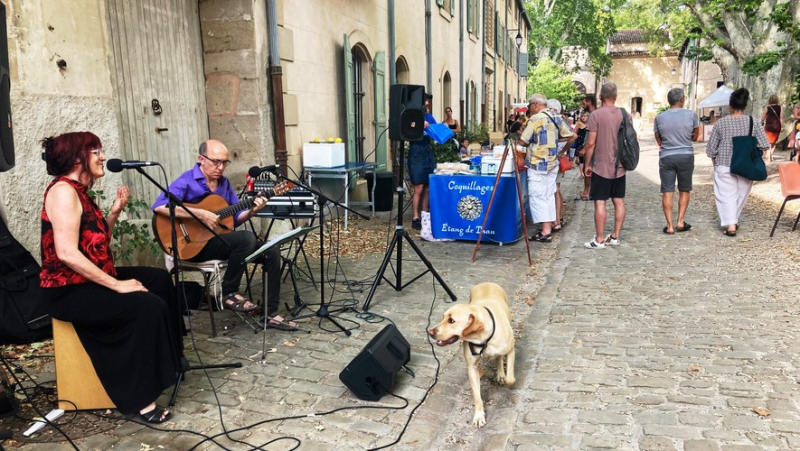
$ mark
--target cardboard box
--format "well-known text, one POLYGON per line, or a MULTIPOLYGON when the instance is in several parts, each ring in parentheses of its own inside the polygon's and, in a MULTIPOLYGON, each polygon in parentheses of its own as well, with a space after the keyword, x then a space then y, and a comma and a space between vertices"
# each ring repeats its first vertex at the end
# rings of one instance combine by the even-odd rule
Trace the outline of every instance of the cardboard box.
MULTIPOLYGON (((484 156, 481 160, 481 175, 496 175, 500 166, 501 158, 499 157, 494 157, 484 156)), ((506 160, 502 172, 505 173, 513 173, 514 169, 515 159, 510 156, 506 158, 506 160)))
POLYGON ((303 167, 333 167, 345 165, 345 147, 344 143, 305 143, 303 147, 303 167))

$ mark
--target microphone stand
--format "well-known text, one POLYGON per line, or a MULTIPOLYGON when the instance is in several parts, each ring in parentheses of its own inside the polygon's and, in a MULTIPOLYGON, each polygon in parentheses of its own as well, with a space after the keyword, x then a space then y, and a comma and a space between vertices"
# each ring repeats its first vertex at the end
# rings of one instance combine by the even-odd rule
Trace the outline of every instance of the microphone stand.
MULTIPOLYGON (((224 243, 229 246, 216 232, 205 224, 176 197, 140 167, 134 168, 161 191, 169 200, 168 204, 171 229, 171 244, 170 255, 172 256, 174 264, 178 270, 172 271, 174 287, 175 297, 176 302, 180 302, 179 283, 179 276, 181 261, 178 255, 178 248, 176 220, 175 212, 177 207, 180 207, 205 228, 224 243)), ((200 365, 194 366, 189 364, 181 349, 180 365, 178 377, 168 406, 175 406, 179 389, 185 378, 186 372, 196 370, 241 368, 244 365, 240 362, 208 365, 200 365)), ((183 325, 179 308, 178 325, 180 331, 183 325)), ((213 308, 210 304, 208 308, 213 308)), ((186 309, 188 313, 188 305, 186 309)))
MULTIPOLYGON (((293 316, 293 319, 303 319, 313 317, 317 317, 321 319, 327 319, 339 329, 347 336, 351 336, 351 331, 344 327, 331 316, 331 313, 341 312, 351 310, 350 306, 331 310, 325 298, 325 282, 324 278, 325 274, 324 238, 323 234, 324 220, 324 214, 323 207, 327 202, 331 202, 336 206, 344 208, 348 211, 364 219, 368 219, 367 216, 325 196, 320 192, 301 182, 289 178, 283 175, 281 171, 277 170, 272 173, 279 178, 290 182, 310 192, 316 196, 318 211, 318 216, 320 235, 320 269, 321 273, 320 278, 320 300, 319 307, 316 312, 307 315, 297 316, 293 316)), ((298 309, 296 306, 292 313, 298 312, 304 308, 308 308, 308 304, 301 303, 298 309)))

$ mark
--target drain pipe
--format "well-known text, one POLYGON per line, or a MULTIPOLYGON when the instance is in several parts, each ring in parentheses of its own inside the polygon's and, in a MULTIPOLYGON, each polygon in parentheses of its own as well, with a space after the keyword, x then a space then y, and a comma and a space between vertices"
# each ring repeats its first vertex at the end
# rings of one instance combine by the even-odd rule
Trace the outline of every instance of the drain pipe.
POLYGON ((269 54, 269 76, 271 81, 272 95, 272 104, 274 119, 274 129, 276 143, 275 156, 275 160, 283 175, 287 176, 287 171, 288 153, 286 143, 285 116, 284 111, 282 81, 282 69, 280 61, 278 38, 278 30, 276 0, 266 0, 269 54))
POLYGON ((432 78, 432 64, 431 33, 431 0, 425 0, 425 36, 426 58, 426 69, 427 73, 426 80, 427 85, 426 90, 427 94, 432 94, 432 89, 433 85, 432 78))
POLYGON ((395 26, 395 0, 389 0, 388 4, 389 20, 389 53, 390 85, 394 85, 397 84, 396 63, 396 52, 395 45, 396 47, 395 35, 396 31, 395 26))
POLYGON ((480 28, 482 30, 481 45, 482 50, 481 53, 481 64, 480 73, 482 84, 480 96, 481 98, 481 114, 480 116, 482 125, 486 123, 488 119, 486 108, 486 90, 488 78, 485 71, 486 61, 486 48, 487 36, 485 23, 486 17, 486 2, 481 2, 482 13, 480 17, 484 18, 484 22, 480 28))
POLYGON ((459 5, 459 76, 460 84, 459 92, 460 100, 459 98, 460 105, 459 109, 460 123, 463 131, 467 130, 464 119, 465 117, 465 99, 464 92, 465 88, 464 75, 464 0, 460 0, 459 5))

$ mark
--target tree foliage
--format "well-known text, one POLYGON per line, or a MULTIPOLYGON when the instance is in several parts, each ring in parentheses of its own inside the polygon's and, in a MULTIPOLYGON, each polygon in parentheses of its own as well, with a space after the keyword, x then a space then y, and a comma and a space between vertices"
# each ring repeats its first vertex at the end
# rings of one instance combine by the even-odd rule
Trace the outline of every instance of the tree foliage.
POLYGON ((575 0, 571 1, 555 0, 526 0, 525 5, 526 12, 531 21, 533 31, 529 38, 529 52, 539 60, 549 59, 558 61, 561 56, 561 49, 566 46, 578 46, 588 49, 590 69, 597 75, 605 75, 610 67, 610 59, 605 53, 606 38, 614 31, 612 22, 611 7, 619 4, 623 0, 575 0))
POLYGON ((535 68, 529 72, 528 85, 528 92, 532 94, 536 93, 540 93, 544 95, 549 99, 556 99, 560 101, 565 111, 576 109, 580 102, 581 94, 571 79, 571 75, 561 68, 561 66, 552 60, 548 59, 540 60, 535 68))

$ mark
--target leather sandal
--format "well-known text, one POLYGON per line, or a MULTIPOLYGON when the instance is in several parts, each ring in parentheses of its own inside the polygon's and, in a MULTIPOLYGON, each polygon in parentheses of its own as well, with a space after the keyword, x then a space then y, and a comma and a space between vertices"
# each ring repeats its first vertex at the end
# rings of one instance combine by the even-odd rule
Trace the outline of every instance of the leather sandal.
POLYGON ((225 298, 223 302, 224 308, 240 312, 249 313, 259 309, 260 307, 256 304, 252 303, 249 299, 243 297, 237 298, 238 293, 232 293, 225 298), (248 307, 247 304, 251 304, 248 307))
POLYGON ((168 420, 172 417, 172 413, 167 409, 162 408, 156 405, 153 409, 147 412, 139 414, 139 417, 143 420, 148 423, 155 424, 159 424, 163 423, 168 420))

